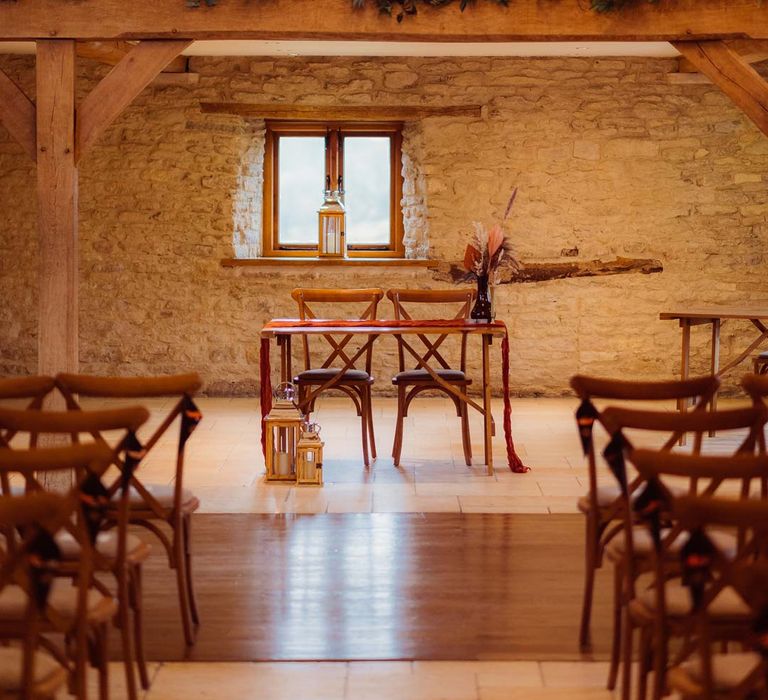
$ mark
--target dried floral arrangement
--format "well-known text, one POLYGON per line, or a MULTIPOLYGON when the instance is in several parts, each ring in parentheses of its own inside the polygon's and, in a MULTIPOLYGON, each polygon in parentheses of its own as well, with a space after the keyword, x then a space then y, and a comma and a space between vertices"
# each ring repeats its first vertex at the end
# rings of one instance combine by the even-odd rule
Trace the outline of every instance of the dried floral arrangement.
POLYGON ((464 256, 464 266, 468 273, 470 279, 485 276, 491 279, 492 283, 499 282, 496 278, 502 268, 519 269, 520 263, 513 251, 509 237, 504 233, 502 225, 509 215, 513 207, 518 191, 516 186, 512 193, 501 221, 489 229, 478 221, 473 223, 474 232, 471 241, 466 248, 464 256))

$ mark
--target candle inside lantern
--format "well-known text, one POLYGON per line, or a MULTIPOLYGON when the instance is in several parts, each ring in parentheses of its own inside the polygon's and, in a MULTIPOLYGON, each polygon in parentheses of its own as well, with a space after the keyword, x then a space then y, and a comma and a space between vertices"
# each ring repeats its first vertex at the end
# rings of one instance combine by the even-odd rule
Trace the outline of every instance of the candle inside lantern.
POLYGON ((291 471, 291 458, 289 452, 277 452, 277 474, 281 476, 286 476, 290 475, 291 471))

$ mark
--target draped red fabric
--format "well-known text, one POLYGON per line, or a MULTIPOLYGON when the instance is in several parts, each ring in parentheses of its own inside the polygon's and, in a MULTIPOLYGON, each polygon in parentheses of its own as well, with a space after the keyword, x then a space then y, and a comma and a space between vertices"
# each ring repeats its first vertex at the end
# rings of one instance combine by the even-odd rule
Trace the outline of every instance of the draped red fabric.
MULTIPOLYGON (((437 328, 454 328, 464 326, 476 327, 475 323, 452 320, 316 320, 278 319, 268 322, 264 327, 263 331, 276 331, 293 328, 322 328, 326 327, 341 328, 405 328, 414 327, 437 328)), ((511 471, 518 473, 525 473, 531 470, 525 466, 516 452, 512 435, 509 370, 510 358, 509 340, 506 325, 500 321, 496 321, 486 326, 504 330, 504 336, 501 347, 502 359, 502 373, 504 408, 504 416, 503 423, 508 464, 511 471)), ((262 338, 260 358, 262 431, 262 450, 266 450, 266 434, 264 428, 264 419, 271 409, 272 405, 269 350, 270 342, 268 338, 262 338)))
POLYGON ((502 375, 504 407, 503 423, 505 438, 508 463, 510 470, 516 473, 525 473, 530 471, 530 467, 524 465, 522 461, 517 454, 515 449, 512 435, 511 416, 511 406, 509 373, 510 355, 509 338, 505 327, 505 335, 502 341, 501 354, 502 352, 502 375))
POLYGON ((271 378, 270 355, 270 340, 262 337, 260 351, 260 389, 261 421, 261 439, 262 451, 266 459, 266 442, 265 419, 272 408, 272 393, 271 378))

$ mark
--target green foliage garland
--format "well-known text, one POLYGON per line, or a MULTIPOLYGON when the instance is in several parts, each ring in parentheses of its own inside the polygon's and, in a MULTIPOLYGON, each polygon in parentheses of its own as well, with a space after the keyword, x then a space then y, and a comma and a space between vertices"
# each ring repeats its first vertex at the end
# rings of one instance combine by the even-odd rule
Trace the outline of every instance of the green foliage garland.
MULTIPOLYGON (((380 12, 389 15, 396 14, 397 21, 401 22, 405 16, 417 14, 418 0, 374 0, 380 12)), ((625 6, 643 1, 656 4, 660 0, 590 0, 591 8, 598 12, 607 12, 625 7, 625 6)), ((421 0, 424 4, 434 7, 442 7, 450 4, 455 0, 421 0)), ((460 0, 460 11, 464 11, 468 5, 472 4, 477 0, 460 0)), ((361 8, 366 4, 366 0, 352 0, 353 8, 361 8)), ((509 0, 491 0, 502 6, 509 6, 509 0)))

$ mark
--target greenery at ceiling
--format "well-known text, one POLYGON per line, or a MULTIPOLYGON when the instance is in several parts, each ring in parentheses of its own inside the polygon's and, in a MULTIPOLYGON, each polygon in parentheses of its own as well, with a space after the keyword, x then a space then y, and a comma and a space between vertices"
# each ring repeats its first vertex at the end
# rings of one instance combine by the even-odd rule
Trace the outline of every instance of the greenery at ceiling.
MULTIPOLYGON (((402 21, 406 15, 417 15, 418 0, 372 0, 378 7, 381 13, 389 15, 395 14, 398 22, 402 21)), ((589 0, 591 8, 598 12, 609 12, 630 5, 645 2, 656 4, 661 0, 589 0)), ((420 0, 424 4, 434 7, 441 7, 451 4, 455 0, 420 0)), ((477 0, 459 0, 459 6, 462 13, 468 6, 477 0)), ((186 0, 187 6, 191 8, 199 8, 202 0, 186 0)), ((352 5, 354 9, 362 8, 366 4, 366 0, 352 0, 352 5)), ((509 6, 509 0, 489 0, 501 6, 509 6)), ((210 7, 216 5, 218 0, 204 0, 205 5, 210 7)))
MULTIPOLYGON (((397 21, 401 22, 406 15, 417 15, 419 0, 373 0, 381 13, 389 15, 396 14, 397 21)), ((589 0, 591 8, 598 12, 609 12, 633 4, 637 4, 641 2, 658 3, 660 0, 589 0)), ((452 4, 455 0, 421 0, 422 3, 433 7, 441 7, 452 4)), ((459 7, 462 12, 477 0, 459 0, 459 7)), ((355 9, 365 6, 367 0, 352 0, 352 4, 355 9)), ((509 6, 509 0, 489 0, 503 6, 509 6)))

